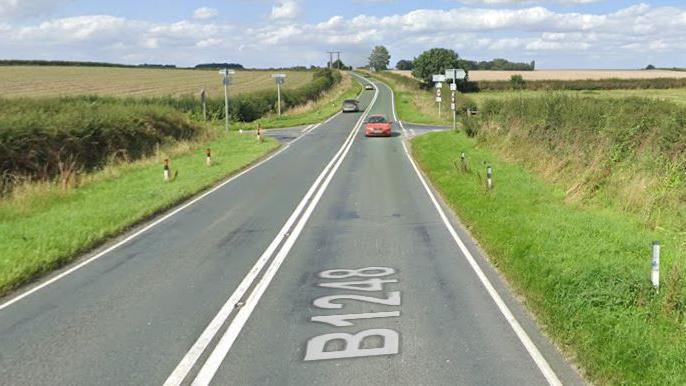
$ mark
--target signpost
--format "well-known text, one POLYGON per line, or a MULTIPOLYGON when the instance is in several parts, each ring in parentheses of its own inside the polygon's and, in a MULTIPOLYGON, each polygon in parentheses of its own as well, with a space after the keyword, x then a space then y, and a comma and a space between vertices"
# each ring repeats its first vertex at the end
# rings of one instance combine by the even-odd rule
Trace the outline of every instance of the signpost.
MULTIPOLYGON (((228 87, 231 81, 231 75, 235 74, 235 71, 227 68, 219 71, 219 75, 223 75, 223 80, 225 99, 225 127, 228 135, 229 131, 229 108, 228 91, 228 87)), ((242 134, 242 129, 241 132, 242 134)))
POLYGON ((274 78, 277 86, 277 101, 278 99, 277 105, 278 115, 281 116, 281 94, 280 90, 281 86, 285 83, 286 74, 272 74, 272 78, 274 78))
POLYGON ((467 75, 465 71, 461 69, 447 69, 445 72, 445 79, 453 81, 450 85, 451 93, 451 109, 453 112, 453 130, 456 130, 456 114, 457 116, 456 107, 457 80, 464 80, 467 75))
POLYGON ((203 87, 200 94, 202 106, 203 116, 203 120, 206 121, 207 121, 207 111, 206 107, 207 99, 207 93, 205 89, 203 87))
POLYGON ((436 101, 438 104, 438 112, 440 118, 441 112, 441 108, 442 100, 441 91, 443 86, 443 82, 445 82, 447 76, 439 74, 437 75, 433 75, 432 79, 435 84, 436 90, 436 101))

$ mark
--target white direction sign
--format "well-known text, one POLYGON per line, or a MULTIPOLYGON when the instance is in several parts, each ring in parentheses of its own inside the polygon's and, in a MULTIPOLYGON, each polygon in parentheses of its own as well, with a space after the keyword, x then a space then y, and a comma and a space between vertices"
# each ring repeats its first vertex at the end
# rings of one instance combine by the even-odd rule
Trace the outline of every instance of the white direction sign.
POLYGON ((442 97, 438 96, 436 98, 436 102, 440 103, 441 101, 442 103, 442 97))
POLYGON ((235 71, 231 69, 221 69, 223 70, 219 70, 219 74, 224 76, 227 77, 231 75, 235 74, 235 71))
POLYGON ((441 89, 443 87, 443 83, 439 83, 441 82, 435 84, 436 89, 441 89))
POLYGON ((455 83, 451 83, 450 86, 450 90, 452 91, 456 91, 457 89, 457 84, 455 83))
POLYGON ((433 75, 433 82, 445 82, 446 78, 446 76, 444 75, 433 75))
POLYGON ((446 79, 450 80, 454 80, 456 77, 459 81, 465 79, 467 75, 465 71, 462 69, 448 69, 445 71, 445 75, 446 79))
POLYGON ((285 82, 286 74, 272 74, 271 76, 273 79, 274 77, 277 84, 284 84, 285 82))

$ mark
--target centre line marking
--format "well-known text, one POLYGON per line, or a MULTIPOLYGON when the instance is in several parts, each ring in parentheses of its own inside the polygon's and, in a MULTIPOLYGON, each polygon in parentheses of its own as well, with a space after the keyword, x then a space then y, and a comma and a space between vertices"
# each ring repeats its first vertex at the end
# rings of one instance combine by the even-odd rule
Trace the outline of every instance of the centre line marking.
MULTIPOLYGON (((344 143, 320 174, 277 235, 214 318, 165 382, 164 386, 173 386, 180 385, 187 376, 203 353, 234 311, 236 305, 246 294, 279 246, 283 243, 282 247, 232 321, 228 328, 193 382, 194 386, 209 384, 256 305, 298 237, 325 190, 351 147, 362 123, 368 112, 364 112, 360 117, 344 143), (299 216, 300 218, 292 232, 288 233, 299 216), (304 214, 300 217, 304 209, 304 214)), ((375 94, 369 106, 373 106, 379 91, 375 88, 375 94)), ((332 117, 323 123, 331 122, 332 117)))

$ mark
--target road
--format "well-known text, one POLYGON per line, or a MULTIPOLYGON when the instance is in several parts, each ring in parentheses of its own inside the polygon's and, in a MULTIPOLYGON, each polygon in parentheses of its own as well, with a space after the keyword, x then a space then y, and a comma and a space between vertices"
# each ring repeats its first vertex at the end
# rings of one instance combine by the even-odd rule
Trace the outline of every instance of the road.
POLYGON ((278 154, 162 220, 139 228, 84 258, 88 262, 72 272, 66 270, 0 303, 0 384, 52 385, 131 384, 347 384, 477 384, 490 385, 581 384, 581 379, 542 334, 465 232, 425 184, 406 153, 405 136, 429 129, 395 123, 393 138, 365 138, 358 128, 368 112, 394 116, 391 90, 378 82, 375 91, 366 91, 359 97, 366 111, 354 114, 339 114, 319 125, 272 133, 288 143, 278 154))

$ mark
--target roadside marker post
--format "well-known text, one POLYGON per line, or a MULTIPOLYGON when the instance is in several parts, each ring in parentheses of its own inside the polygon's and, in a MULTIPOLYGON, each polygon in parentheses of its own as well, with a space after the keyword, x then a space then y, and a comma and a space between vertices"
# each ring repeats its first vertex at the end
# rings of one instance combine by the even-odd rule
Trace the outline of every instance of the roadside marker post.
POLYGON ((493 170, 491 166, 489 164, 487 167, 487 184, 489 192, 491 189, 492 191, 493 183, 493 170))
POLYGON ((164 162, 163 173, 164 177, 164 181, 167 182, 170 180, 170 174, 169 159, 165 159, 164 162))
POLYGON ((206 153, 206 164, 207 166, 211 166, 212 164, 211 153, 211 149, 209 148, 207 148, 206 153))
POLYGON ((658 293, 659 291, 659 287, 660 265, 660 242, 655 240, 652 244, 652 258, 651 277, 651 281, 653 286, 658 293))
POLYGON ((207 111, 206 107, 207 99, 207 94, 205 89, 203 88, 200 93, 202 108, 203 116, 203 120, 206 121, 207 121, 207 111))
MULTIPOLYGON (((228 91, 228 87, 231 82, 231 75, 235 74, 235 71, 227 68, 219 71, 219 75, 223 75, 223 80, 225 99, 225 128, 228 136, 229 132, 229 106, 228 91)), ((242 129, 240 131, 242 134, 242 129)))
POLYGON ((278 116, 281 116, 281 87, 285 82, 286 74, 274 74, 273 73, 272 78, 274 78, 277 86, 277 106, 278 116))

